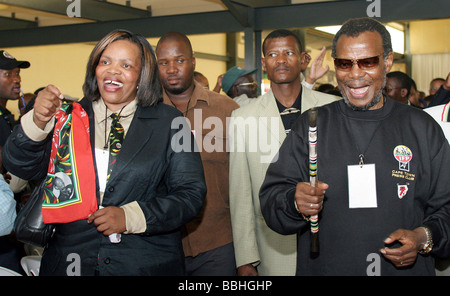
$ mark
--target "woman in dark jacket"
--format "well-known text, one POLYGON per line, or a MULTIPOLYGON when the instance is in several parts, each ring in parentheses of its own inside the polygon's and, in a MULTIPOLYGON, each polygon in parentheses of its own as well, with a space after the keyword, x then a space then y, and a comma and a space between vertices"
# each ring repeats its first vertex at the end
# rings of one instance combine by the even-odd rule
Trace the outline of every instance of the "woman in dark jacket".
POLYGON ((48 85, 37 97, 33 110, 24 116, 2 151, 4 165, 12 173, 24 179, 44 179, 43 200, 43 210, 44 222, 55 224, 55 232, 45 248, 41 264, 40 275, 184 275, 184 259, 179 228, 197 215, 202 208, 206 191, 200 155, 193 149, 194 141, 190 131, 179 118, 182 114, 175 109, 162 103, 161 88, 155 56, 150 44, 141 36, 122 30, 116 30, 104 37, 93 50, 88 62, 85 82, 83 87, 84 97, 80 102, 69 105, 62 104, 62 94, 56 86, 48 85), (121 125, 110 130, 112 113, 117 114, 121 125), (110 165, 109 146, 113 148, 116 159, 110 165), (118 135, 125 138, 115 147, 118 135))

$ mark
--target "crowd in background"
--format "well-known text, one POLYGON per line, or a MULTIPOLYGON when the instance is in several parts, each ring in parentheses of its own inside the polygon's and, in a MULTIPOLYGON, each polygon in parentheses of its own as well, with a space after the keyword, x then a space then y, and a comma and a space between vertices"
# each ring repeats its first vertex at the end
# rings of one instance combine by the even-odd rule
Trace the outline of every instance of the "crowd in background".
MULTIPOLYGON (((415 160, 440 162, 440 167, 413 165, 409 171, 414 177, 406 187, 418 202, 399 211, 422 212, 409 222, 388 219, 393 233, 381 234, 411 248, 400 254, 387 247, 380 252, 387 260, 386 274, 431 274, 429 260, 416 252, 433 248, 445 258, 448 248, 444 241, 449 235, 447 226, 437 226, 447 215, 449 192, 442 177, 449 162, 449 128, 450 74, 445 78, 430 77, 429 96, 419 89, 407 73, 383 71, 392 67, 393 57, 381 27, 365 19, 358 19, 347 24, 335 38, 333 50, 338 85, 316 83, 330 70, 323 63, 325 47, 313 61, 296 35, 287 30, 275 30, 264 39, 262 67, 271 84, 270 92, 260 96, 254 75, 257 70, 233 67, 218 77, 214 89, 202 74, 195 71, 196 60, 188 37, 178 32, 164 33, 154 51, 142 36, 123 30, 116 30, 105 36, 91 52, 83 88, 84 98, 78 101, 65 94, 56 86, 50 85, 29 93, 22 93, 20 73, 31 66, 29 62, 18 60, 4 50, 0 51, 0 167, 0 266, 25 274, 19 262, 23 256, 36 255, 42 256, 41 275, 66 275, 68 261, 58 259, 75 252, 82 256, 81 275, 230 275, 360 274, 361 270, 348 268, 349 258, 340 260, 329 259, 331 271, 314 268, 315 260, 298 259, 307 247, 304 228, 310 217, 320 213, 340 192, 335 191, 341 172, 323 169, 324 182, 313 188, 300 185, 309 182, 307 153, 304 149, 307 110, 317 108, 334 121, 327 125, 330 138, 347 130, 346 121, 335 117, 332 107, 351 118, 347 135, 354 133, 356 146, 383 148, 383 143, 372 140, 379 128, 371 123, 387 120, 388 114, 373 115, 377 109, 417 121, 417 125, 404 119, 392 120, 391 125, 401 124, 406 131, 380 129, 386 136, 386 142, 402 138, 413 146, 415 160), (88 192, 94 208, 85 208, 80 216, 69 221, 60 218, 73 210, 42 211, 56 226, 54 235, 43 250, 15 240, 13 228, 16 217, 32 193, 43 181, 50 187, 48 204, 56 204, 77 198, 77 192, 88 192), (278 158, 278 154, 226 152, 230 137, 251 143, 252 139, 239 124, 233 131, 215 129, 198 123, 198 109, 204 118, 215 117, 226 127, 228 118, 279 118, 282 128, 267 127, 268 135, 278 135, 281 161, 261 162, 261 155, 278 158), (203 150, 175 151, 172 140, 173 135, 183 136, 180 145, 197 146, 207 141, 222 149, 211 151, 203 150), (9 100, 18 101, 19 121, 6 107, 9 100), (359 44, 365 44, 367 49, 354 55, 348 49, 359 44), (365 29, 354 33, 351 29, 358 21, 365 29), (183 117, 179 127, 172 128, 173 119, 183 117), (113 243, 109 237, 121 233, 119 243, 113 243), (90 148, 82 153, 77 142, 82 142, 90 148), (433 140, 429 143, 415 142, 413 137, 433 140), (76 139, 67 137, 74 130, 80 131, 76 139), (84 182, 81 175, 91 176, 90 182, 84 182), (395 232, 397 226, 413 228, 395 232), (433 121, 416 110, 432 115, 433 121), (58 137, 54 129, 66 131, 58 137), (425 129, 417 134, 417 126, 425 129), (297 232, 301 239, 297 246, 297 232)), ((327 153, 342 152, 342 160, 346 162, 339 139, 327 144, 327 153)), ((343 217, 324 211, 340 221, 343 217)), ((325 243, 323 258, 329 250, 325 243)), ((381 177, 383 184, 392 184, 381 177)))

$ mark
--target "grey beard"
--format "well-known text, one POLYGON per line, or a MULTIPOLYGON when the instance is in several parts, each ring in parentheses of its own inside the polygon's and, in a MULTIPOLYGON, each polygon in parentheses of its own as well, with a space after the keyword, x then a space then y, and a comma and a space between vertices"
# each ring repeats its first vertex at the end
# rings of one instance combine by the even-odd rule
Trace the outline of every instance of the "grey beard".
POLYGON ((343 98, 345 103, 353 110, 356 111, 366 111, 380 102, 382 97, 382 88, 379 93, 373 98, 371 102, 370 101, 367 105, 360 107, 355 105, 351 103, 347 97, 346 97, 342 91, 341 92, 343 98))
POLYGON ((385 86, 387 79, 385 74, 382 86, 380 90, 376 96, 366 105, 361 107, 356 106, 350 102, 348 98, 345 95, 341 88, 338 86, 339 89, 346 105, 350 107, 352 110, 357 111, 366 111, 380 102, 383 96, 383 90, 385 86))

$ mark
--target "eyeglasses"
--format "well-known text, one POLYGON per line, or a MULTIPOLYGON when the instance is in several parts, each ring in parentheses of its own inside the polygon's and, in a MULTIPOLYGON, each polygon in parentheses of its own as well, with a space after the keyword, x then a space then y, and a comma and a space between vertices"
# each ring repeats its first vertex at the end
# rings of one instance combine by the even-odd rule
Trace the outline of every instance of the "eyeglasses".
POLYGON ((242 83, 236 85, 238 86, 255 86, 258 84, 255 82, 246 82, 248 83, 242 83))
POLYGON ((351 60, 353 59, 345 59, 335 58, 334 60, 334 64, 337 69, 344 71, 351 71, 352 68, 354 64, 357 64, 360 69, 363 70, 369 70, 379 65, 380 59, 379 61, 379 57, 383 54, 379 54, 379 55, 372 57, 361 59, 351 60))

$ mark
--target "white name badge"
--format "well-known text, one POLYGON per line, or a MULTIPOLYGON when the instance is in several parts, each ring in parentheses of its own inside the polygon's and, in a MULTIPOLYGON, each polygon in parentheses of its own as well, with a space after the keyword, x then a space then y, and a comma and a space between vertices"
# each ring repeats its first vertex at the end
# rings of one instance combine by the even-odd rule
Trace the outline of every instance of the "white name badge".
POLYGON ((359 165, 348 165, 348 176, 349 198, 349 208, 377 208, 376 178, 375 173, 375 164, 366 164, 362 165, 358 164, 359 165))
POLYGON ((99 182, 100 192, 104 192, 106 186, 107 174, 108 170, 109 152, 110 151, 106 150, 96 148, 95 151, 96 158, 97 172, 99 182))

